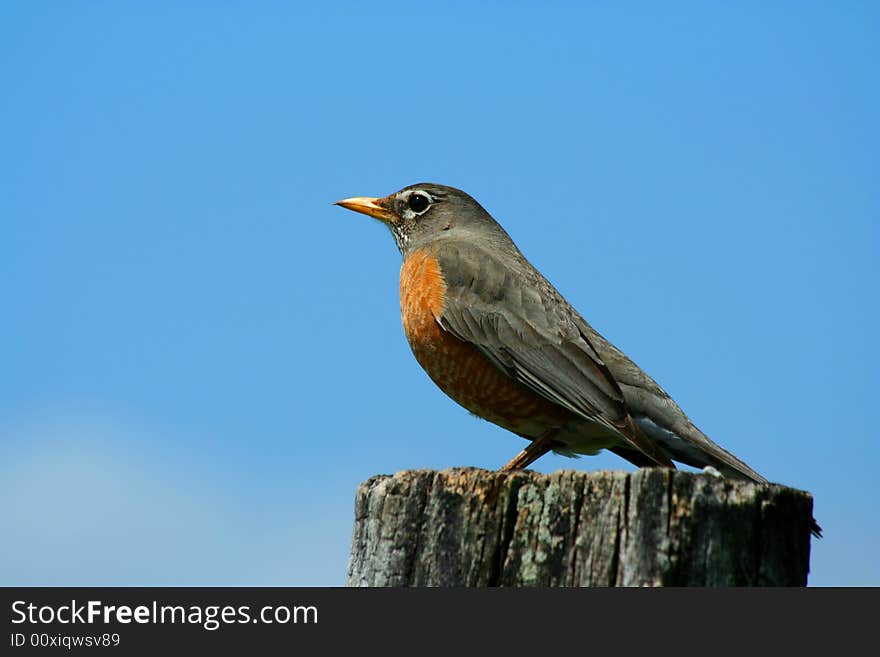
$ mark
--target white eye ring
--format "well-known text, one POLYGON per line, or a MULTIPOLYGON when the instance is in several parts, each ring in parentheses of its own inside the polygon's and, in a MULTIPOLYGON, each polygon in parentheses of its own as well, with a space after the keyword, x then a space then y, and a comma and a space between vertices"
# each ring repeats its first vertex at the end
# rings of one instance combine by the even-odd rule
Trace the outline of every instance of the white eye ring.
POLYGON ((424 212, 431 206, 433 199, 426 192, 419 190, 414 190, 406 197, 406 203, 407 207, 414 215, 418 215, 424 212))

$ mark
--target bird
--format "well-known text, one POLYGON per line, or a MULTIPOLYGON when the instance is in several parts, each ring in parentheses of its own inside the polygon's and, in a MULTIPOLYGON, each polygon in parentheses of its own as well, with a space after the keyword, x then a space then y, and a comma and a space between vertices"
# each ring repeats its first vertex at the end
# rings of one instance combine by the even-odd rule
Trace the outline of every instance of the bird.
MULTIPOLYGON (((636 466, 675 468, 675 461, 723 476, 769 484, 765 477, 703 433, 658 383, 596 330, 526 258, 503 227, 470 195, 453 187, 432 183, 416 183, 384 197, 352 197, 335 202, 338 206, 376 218, 389 228, 402 256, 399 287, 402 327, 417 362, 443 392, 472 414, 500 426, 530 442, 500 470, 506 472, 524 469, 551 450, 565 456, 594 455, 606 449, 636 466)), ((821 536, 821 530, 813 520, 813 535, 821 536)))

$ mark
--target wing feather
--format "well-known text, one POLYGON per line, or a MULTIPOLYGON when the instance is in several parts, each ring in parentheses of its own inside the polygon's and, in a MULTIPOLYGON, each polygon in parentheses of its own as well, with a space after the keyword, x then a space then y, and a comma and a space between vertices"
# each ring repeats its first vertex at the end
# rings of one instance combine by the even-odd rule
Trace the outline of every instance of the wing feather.
POLYGON ((496 367, 538 394, 583 418, 603 425, 620 436, 623 443, 643 454, 653 463, 674 468, 668 453, 643 433, 632 420, 621 388, 591 343, 589 326, 548 281, 532 268, 518 251, 505 253, 505 265, 494 255, 471 244, 447 243, 438 247, 437 256, 447 286, 441 316, 437 318, 442 328, 481 351, 496 367))
POLYGON ((615 427, 623 423, 628 415, 620 388, 577 324, 577 314, 548 282, 530 268, 525 271, 505 268, 493 256, 468 245, 448 244, 438 249, 438 258, 447 286, 442 315, 438 319, 442 328, 476 347, 503 371, 544 397, 582 417, 615 427))

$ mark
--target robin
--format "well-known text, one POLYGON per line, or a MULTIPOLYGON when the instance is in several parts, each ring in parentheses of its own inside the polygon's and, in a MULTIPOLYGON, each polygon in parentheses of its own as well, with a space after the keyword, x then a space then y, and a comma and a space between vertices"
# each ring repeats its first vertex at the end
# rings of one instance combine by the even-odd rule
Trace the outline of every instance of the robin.
POLYGON ((389 227, 403 258, 400 276, 400 299, 403 328, 415 358, 439 388, 468 411, 529 440, 530 444, 501 469, 505 471, 523 469, 551 450, 566 456, 593 455, 605 448, 639 467, 656 466, 674 468, 674 461, 763 484, 769 481, 741 460, 712 441, 693 424, 672 398, 628 357, 596 331, 526 259, 506 232, 476 200, 457 188, 422 182, 382 198, 357 197, 340 200, 336 205, 377 218, 389 227))

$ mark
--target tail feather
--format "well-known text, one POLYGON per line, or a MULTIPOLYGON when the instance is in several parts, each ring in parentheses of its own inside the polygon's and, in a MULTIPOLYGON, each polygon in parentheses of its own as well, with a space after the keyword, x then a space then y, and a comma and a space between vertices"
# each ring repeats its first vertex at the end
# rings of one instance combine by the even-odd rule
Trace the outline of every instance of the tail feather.
MULTIPOLYGON (((660 444, 676 461, 700 468, 712 466, 727 477, 746 480, 763 485, 770 484, 768 480, 735 456, 713 442, 693 425, 687 436, 683 437, 661 427, 647 417, 637 417, 636 423, 650 439, 660 444)), ((625 447, 612 447, 610 451, 639 467, 648 467, 658 465, 650 457, 641 452, 625 447)), ((815 518, 811 518, 811 534, 817 538, 822 538, 822 530, 815 518)))

